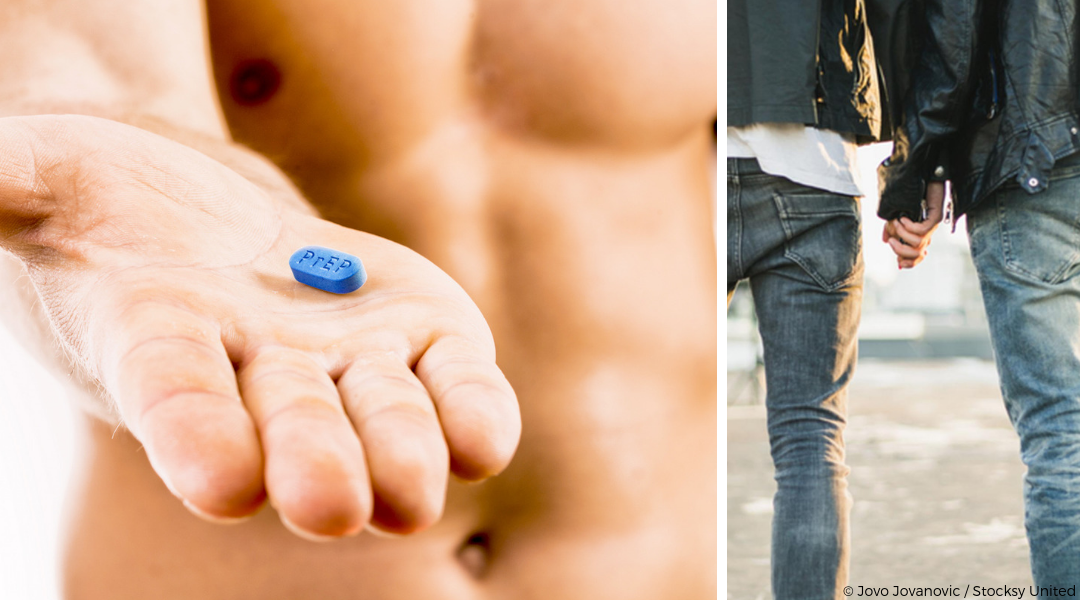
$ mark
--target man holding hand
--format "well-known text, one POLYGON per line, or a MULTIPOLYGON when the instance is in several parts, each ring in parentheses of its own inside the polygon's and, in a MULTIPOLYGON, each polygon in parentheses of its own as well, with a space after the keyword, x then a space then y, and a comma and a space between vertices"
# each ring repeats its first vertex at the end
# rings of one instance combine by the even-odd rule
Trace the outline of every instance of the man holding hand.
POLYGON ((952 182, 954 218, 966 214, 971 252, 979 277, 1006 408, 1021 441, 1021 458, 1028 468, 1024 485, 1025 516, 1034 580, 1038 586, 1070 587, 1080 584, 1080 350, 1080 108, 1080 51, 1078 47, 1076 3, 1039 0, 931 0, 911 16, 911 63, 896 67, 910 72, 910 84, 894 93, 895 147, 891 157, 878 169, 881 185, 880 216, 888 221, 882 236, 897 255, 900 268, 912 268, 924 258, 930 237, 943 216, 944 178, 952 182))

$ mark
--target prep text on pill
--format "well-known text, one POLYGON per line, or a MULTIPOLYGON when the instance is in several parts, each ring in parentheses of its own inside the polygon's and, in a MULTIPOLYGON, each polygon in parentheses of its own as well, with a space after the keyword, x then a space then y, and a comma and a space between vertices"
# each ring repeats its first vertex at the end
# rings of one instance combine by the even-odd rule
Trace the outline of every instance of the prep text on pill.
POLYGON ((307 250, 298 262, 298 265, 309 259, 314 259, 310 266, 317 269, 321 260, 323 263, 322 270, 329 270, 337 264, 333 271, 337 272, 350 266, 354 263, 349 259, 338 256, 332 255, 328 257, 320 256, 316 256, 315 250, 307 250))
POLYGON ((306 246, 294 252, 290 259, 290 265, 295 279, 299 282, 312 287, 329 292, 340 294, 350 293, 363 285, 367 277, 364 267, 360 259, 350 254, 319 246, 306 246))

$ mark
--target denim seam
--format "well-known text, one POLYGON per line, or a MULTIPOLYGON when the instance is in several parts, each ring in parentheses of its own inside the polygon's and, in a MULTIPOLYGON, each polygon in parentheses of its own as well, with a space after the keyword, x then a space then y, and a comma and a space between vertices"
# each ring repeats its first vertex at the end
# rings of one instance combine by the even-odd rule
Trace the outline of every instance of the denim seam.
MULTIPOLYGON (((1006 269, 1015 273, 1043 284, 1054 285, 1061 283, 1065 274, 1080 256, 1076 250, 1053 274, 1048 277, 1043 277, 1024 268, 1018 261, 1014 255, 1008 232, 1008 223, 1005 204, 998 194, 995 198, 998 214, 999 231, 1002 242, 1003 262, 1006 269)), ((1074 220, 1074 231, 1078 224, 1074 220)))
POLYGON ((1051 279, 1046 283, 1054 284, 1058 284, 1064 281, 1065 275, 1073 264, 1075 263, 1077 257, 1075 251, 1069 258, 1069 259, 1063 262, 1060 268, 1056 271, 1051 279))
MULTIPOLYGON (((858 259, 849 274, 832 284, 827 282, 801 257, 790 249, 790 243, 795 234, 789 226, 787 218, 791 213, 787 210, 783 195, 778 193, 773 193, 773 199, 779 213, 781 225, 785 233, 784 256, 796 263, 825 291, 835 291, 851 283, 859 275, 858 259)), ((840 211, 828 211, 828 212, 815 213, 828 216, 849 216, 850 212, 840 211)))
POLYGON ((742 280, 744 273, 742 258, 742 234, 741 195, 741 187, 739 177, 737 173, 731 182, 734 188, 734 208, 735 230, 735 255, 734 260, 736 272, 736 280, 742 280))
POLYGON ((974 263, 976 257, 979 253, 980 246, 976 239, 976 230, 980 228, 977 222, 977 218, 973 218, 973 213, 968 213, 966 221, 966 226, 969 242, 969 250, 974 263))
POLYGON ((1002 203, 1000 196, 996 196, 995 200, 998 217, 998 226, 999 234, 1002 244, 1002 252, 1003 264, 1011 270, 1018 271, 1029 277, 1033 277, 1033 275, 1018 267, 1013 264, 1015 262, 1012 255, 1011 244, 1005 219, 1006 217, 1003 201, 1002 203))
POLYGON ((737 178, 741 181, 752 182, 760 180, 774 180, 779 176, 761 172, 753 173, 740 174, 737 178))
POLYGON ((1005 207, 999 196, 995 197, 998 213, 998 231, 1001 238, 1001 252, 1003 260, 1004 268, 1011 272, 1029 279, 1033 282, 1048 285, 1056 285, 1064 281, 1065 275, 1080 256, 1076 250, 1051 275, 1043 277, 1024 268, 1014 255, 1009 236, 1008 218, 1005 214, 1005 207))
POLYGON ((1074 178, 1080 175, 1080 164, 1073 164, 1059 169, 1055 164, 1055 168, 1048 179, 1049 182, 1056 182, 1061 180, 1074 178))

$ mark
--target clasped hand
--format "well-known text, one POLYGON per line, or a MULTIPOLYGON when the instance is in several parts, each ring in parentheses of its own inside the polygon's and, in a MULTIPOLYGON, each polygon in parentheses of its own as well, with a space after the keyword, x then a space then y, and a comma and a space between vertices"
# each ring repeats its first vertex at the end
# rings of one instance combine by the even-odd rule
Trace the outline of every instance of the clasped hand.
POLYGON ((888 221, 883 228, 882 241, 889 245, 896 255, 899 269, 913 268, 926 258, 932 235, 943 218, 944 182, 930 182, 927 186, 925 202, 926 208, 925 218, 919 222, 915 222, 905 217, 888 221))

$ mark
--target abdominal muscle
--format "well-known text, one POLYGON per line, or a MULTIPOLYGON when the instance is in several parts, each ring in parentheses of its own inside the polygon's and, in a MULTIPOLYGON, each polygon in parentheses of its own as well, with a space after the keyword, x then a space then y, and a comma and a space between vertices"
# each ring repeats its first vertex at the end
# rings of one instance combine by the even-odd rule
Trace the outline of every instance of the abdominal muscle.
MULTIPOLYGON (((342 65, 322 64, 318 47, 297 56, 286 49, 230 45, 222 32, 249 26, 249 40, 289 38, 300 44, 310 32, 272 30, 289 25, 290 2, 277 2, 275 11, 248 12, 243 0, 211 4, 211 41, 225 112, 236 138, 277 161, 328 219, 398 241, 425 255, 461 283, 486 316, 495 338, 499 363, 519 395, 524 431, 517 455, 506 472, 479 485, 451 482, 443 519, 429 530, 399 539, 370 534, 318 545, 287 533, 269 507, 247 522, 229 526, 203 522, 186 511, 157 478, 133 437, 88 418, 84 477, 75 484, 64 568, 66 593, 70 599, 177 598, 514 598, 712 598, 716 592, 716 273, 708 163, 712 155, 709 98, 704 98, 697 125, 650 130, 641 140, 612 132, 610 114, 583 139, 558 129, 582 114, 542 125, 492 109, 499 91, 470 95, 419 133, 386 133, 387 146, 349 117, 351 102, 371 108, 378 98, 334 95, 333 84, 307 80, 342 65), (257 55, 268 55, 281 78, 272 98, 254 104, 223 97, 236 66, 257 55)), ((660 122, 682 123, 670 107, 657 107, 660 122)))

